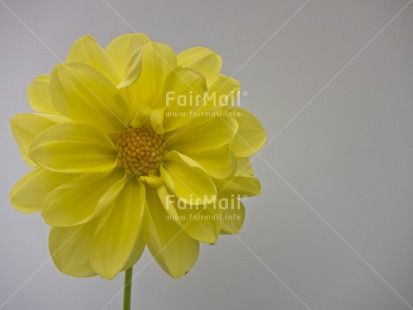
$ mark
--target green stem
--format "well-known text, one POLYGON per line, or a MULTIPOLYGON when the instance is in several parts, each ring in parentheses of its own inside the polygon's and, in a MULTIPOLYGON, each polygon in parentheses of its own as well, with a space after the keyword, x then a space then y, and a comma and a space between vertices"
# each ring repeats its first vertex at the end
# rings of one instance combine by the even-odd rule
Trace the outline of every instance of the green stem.
POLYGON ((132 276, 133 266, 125 271, 124 290, 124 297, 123 306, 123 310, 130 310, 131 302, 131 292, 132 280, 132 276))

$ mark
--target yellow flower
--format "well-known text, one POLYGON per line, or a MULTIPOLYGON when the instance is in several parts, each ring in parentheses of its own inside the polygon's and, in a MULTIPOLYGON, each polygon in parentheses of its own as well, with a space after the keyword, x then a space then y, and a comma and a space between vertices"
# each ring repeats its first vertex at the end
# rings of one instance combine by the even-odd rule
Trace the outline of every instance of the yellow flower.
POLYGON ((10 194, 11 203, 19 212, 30 213, 40 211, 46 224, 51 226, 49 246, 54 263, 61 272, 78 277, 100 276, 110 279, 137 263, 146 245, 160 266, 175 279, 182 276, 192 268, 198 256, 200 242, 214 244, 219 234, 237 234, 244 220, 244 207, 237 197, 258 195, 261 186, 253 174, 248 157, 257 152, 265 142, 266 136, 262 126, 255 117, 235 104, 239 85, 237 81, 220 73, 222 61, 220 56, 205 47, 190 48, 177 55, 169 46, 153 42, 143 34, 127 34, 114 39, 105 49, 101 48, 91 36, 82 37, 71 47, 65 63, 58 64, 50 75, 40 75, 29 85, 28 96, 30 106, 36 113, 15 115, 11 121, 11 128, 26 163, 34 168, 15 185, 10 194), (221 207, 231 199, 236 201, 237 208, 221 207))

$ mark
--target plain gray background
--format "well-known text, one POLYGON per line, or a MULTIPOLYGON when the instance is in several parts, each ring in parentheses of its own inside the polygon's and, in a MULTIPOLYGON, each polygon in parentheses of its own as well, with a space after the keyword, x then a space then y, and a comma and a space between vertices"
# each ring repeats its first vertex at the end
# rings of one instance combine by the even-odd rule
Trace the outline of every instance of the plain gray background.
POLYGON ((28 171, 11 136, 8 121, 13 114, 30 112, 25 90, 37 74, 49 73, 59 58, 64 59, 72 43, 81 35, 92 34, 103 47, 116 36, 133 31, 144 32, 153 40, 171 45, 176 52, 197 45, 210 47, 223 56, 223 73, 237 77, 248 96, 242 100, 242 105, 257 115, 268 133, 268 143, 252 163, 262 183, 262 196, 248 199, 245 225, 238 237, 223 235, 215 246, 202 245, 199 261, 188 275, 179 280, 171 280, 151 259, 148 251, 134 268, 133 309, 298 309, 356 309, 395 310, 412 309, 413 301, 413 156, 413 6, 406 0, 376 0, 316 1, 290 0, 256 1, 170 1, 164 0, 142 1, 92 1, 74 0, 42 1, 0 0, 0 103, 1 107, 0 134, 0 206, 0 309, 39 309, 86 310, 121 309, 123 274, 111 281, 98 278, 79 279, 61 275, 50 260, 47 245, 48 229, 38 214, 24 216, 11 208, 7 195, 13 184, 28 171))

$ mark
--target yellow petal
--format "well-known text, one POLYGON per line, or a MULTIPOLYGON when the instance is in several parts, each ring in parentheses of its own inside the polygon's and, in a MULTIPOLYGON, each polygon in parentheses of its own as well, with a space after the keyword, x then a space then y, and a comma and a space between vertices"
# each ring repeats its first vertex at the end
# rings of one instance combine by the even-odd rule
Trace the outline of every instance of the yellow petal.
POLYGON ((233 153, 228 146, 226 146, 213 150, 200 152, 195 149, 192 151, 188 151, 183 154, 186 155, 195 161, 202 166, 209 175, 215 178, 220 179, 224 179, 234 174, 236 170, 237 166, 237 162, 235 157, 233 153))
POLYGON ((139 77, 136 83, 130 86, 127 91, 132 104, 137 107, 141 104, 145 104, 156 108, 160 102, 162 94, 163 86, 165 80, 170 71, 176 67, 176 57, 174 51, 169 46, 158 43, 151 42, 144 45, 140 54, 141 60, 141 68, 139 77))
POLYGON ((237 234, 241 228, 244 222, 245 216, 245 208, 242 202, 234 198, 228 197, 220 197, 219 201, 226 200, 235 201, 232 207, 229 204, 228 208, 221 208, 221 233, 226 234, 237 234))
POLYGON ((145 241, 152 255, 162 269, 174 278, 178 278, 184 275, 192 268, 196 261, 199 253, 199 242, 190 237, 173 221, 167 218, 167 214, 163 207, 155 190, 151 188, 147 188, 147 193, 146 195, 148 203, 145 213, 143 232, 145 241))
POLYGON ((199 205, 199 206, 184 204, 186 203, 181 203, 170 194, 164 186, 159 186, 157 190, 159 198, 167 213, 171 216, 171 220, 175 221, 189 236, 198 241, 210 244, 214 244, 215 243, 220 231, 220 209, 214 207, 214 204, 199 205))
POLYGON ((160 167, 161 175, 167 188, 171 193, 175 194, 177 198, 182 200, 189 204, 199 205, 205 203, 205 201, 213 202, 216 197, 216 188, 210 177, 200 165, 188 157, 175 151, 170 151, 163 159, 164 164, 160 167))
POLYGON ((131 122, 131 125, 136 128, 137 128, 147 123, 151 116, 152 108, 149 106, 145 104, 142 104, 138 106, 133 118, 131 122))
POLYGON ((56 110, 63 115, 77 122, 92 123, 107 132, 118 132, 126 127, 130 119, 130 114, 129 107, 119 92, 113 84, 101 74, 91 67, 81 63, 69 63, 57 65, 54 70, 51 77, 51 97, 56 110))
POLYGON ((152 175, 143 175, 138 178, 145 184, 151 187, 157 187, 163 184, 163 181, 161 177, 160 176, 152 175))
POLYGON ((237 195, 244 197, 255 196, 260 194, 261 188, 259 181, 253 177, 230 177, 230 178, 223 180, 214 179, 214 182, 217 188, 218 195, 226 195, 224 196, 237 195))
POLYGON ((140 49, 133 54, 128 65, 128 70, 123 77, 120 83, 117 84, 117 88, 121 89, 129 86, 133 84, 138 78, 141 72, 142 68, 142 49, 140 49))
POLYGON ((188 151, 196 150, 200 152, 204 151, 217 149, 228 145, 233 138, 238 129, 238 124, 233 118, 224 116, 199 116, 191 119, 175 132, 169 133, 166 137, 169 147, 184 153, 188 151))
POLYGON ((240 85, 238 81, 230 77, 220 74, 218 74, 211 80, 208 86, 208 94, 206 97, 206 105, 212 106, 227 107, 231 107, 237 104, 237 100, 239 93, 240 89, 240 85))
POLYGON ((83 174, 67 182, 53 190, 46 198, 43 205, 42 214, 46 223, 52 226, 70 226, 82 224, 101 214, 104 210, 112 204, 122 190, 127 178, 121 169, 116 169, 109 174, 83 174))
POLYGON ((133 247, 132 251, 128 259, 128 260, 122 270, 126 270, 130 268, 135 265, 142 255, 144 251, 146 245, 143 237, 143 233, 141 232, 133 247))
POLYGON ((107 56, 115 66, 118 75, 121 79, 120 83, 117 88, 129 86, 134 83, 140 74, 142 65, 140 52, 145 44, 151 42, 149 38, 144 33, 139 33, 137 34, 125 34, 118 37, 109 43, 105 50, 107 56))
POLYGON ((44 200, 47 195, 57 187, 74 177, 77 175, 51 172, 41 168, 38 168, 27 174, 16 183, 10 193, 10 201, 14 208, 23 213, 30 213, 40 211, 44 200))
POLYGON ((11 129, 14 137, 17 142, 18 142, 20 149, 22 155, 27 164, 33 167, 37 166, 28 156, 29 148, 31 143, 36 136, 45 130, 51 127, 56 124, 65 122, 65 119, 57 116, 53 117, 45 114, 19 114, 12 117, 10 121, 11 125, 11 129))
POLYGON ((266 135, 265 131, 263 127, 256 117, 246 110, 241 108, 233 108, 229 110, 229 111, 236 120, 238 122, 239 128, 234 139, 232 144, 232 148, 236 156, 243 157, 247 157, 252 155, 258 152, 261 147, 265 144, 266 139, 266 135))
POLYGON ((79 62, 90 66, 100 73, 108 79, 115 85, 120 82, 120 77, 117 73, 114 65, 107 56, 105 52, 92 36, 88 35, 80 38, 74 43, 69 51, 67 58, 67 62, 79 62))
POLYGON ((49 236, 49 250, 52 258, 56 266, 62 273, 76 277, 90 277, 96 275, 96 274, 90 264, 89 258, 90 246, 95 230, 95 221, 83 225, 68 227, 52 227, 49 236))
POLYGON ((151 111, 150 118, 150 122, 151 126, 157 134, 164 134, 165 130, 163 126, 163 124, 165 109, 163 108, 156 108, 151 111))
POLYGON ((163 207, 170 217, 170 219, 174 221, 179 225, 180 225, 180 220, 179 222, 178 214, 175 207, 176 203, 176 197, 172 194, 171 194, 163 183, 162 183, 157 186, 158 187, 153 187, 157 192, 159 200, 163 207))
POLYGON ((177 67, 169 74, 165 82, 164 89, 163 101, 165 105, 165 109, 164 126, 166 131, 171 131, 176 129, 187 119, 190 114, 190 111, 194 110, 201 104, 203 104, 203 95, 207 88, 205 78, 198 72, 190 68, 177 67))
POLYGON ((29 157, 40 166, 52 171, 72 173, 103 172, 112 170, 117 164, 117 151, 112 141, 101 131, 98 128, 84 124, 66 123, 68 124, 58 124, 43 131, 32 141, 29 151, 29 157))
POLYGON ((142 226, 142 222, 145 202, 145 186, 136 178, 132 178, 127 183, 110 210, 110 215, 106 218, 102 217, 103 223, 99 223, 99 228, 96 232, 92 242, 90 258, 92 266, 97 273, 104 278, 111 279, 117 275, 124 267, 131 255, 139 238, 142 226))
POLYGON ((254 175, 254 171, 252 169, 250 159, 247 157, 238 157, 236 158, 237 166, 235 176, 244 177, 250 177, 254 175))
POLYGON ((29 103, 32 109, 38 112, 47 113, 51 113, 53 114, 57 112, 51 101, 49 88, 50 80, 50 75, 40 75, 34 79, 28 89, 28 93, 27 94, 29 103))
POLYGON ((209 244, 214 244, 219 236, 220 228, 220 210, 215 208, 215 210, 211 207, 206 206, 205 209, 203 206, 199 206, 199 208, 195 208, 192 205, 192 210, 189 205, 186 207, 182 207, 182 209, 178 209, 178 213, 182 227, 184 227, 184 230, 189 236, 198 241, 209 244))
POLYGON ((207 80, 213 78, 220 70, 222 66, 222 58, 217 54, 211 50, 207 48, 203 47, 194 47, 185 50, 180 53, 177 57, 178 61, 178 65, 191 67, 195 69, 205 76, 207 80))

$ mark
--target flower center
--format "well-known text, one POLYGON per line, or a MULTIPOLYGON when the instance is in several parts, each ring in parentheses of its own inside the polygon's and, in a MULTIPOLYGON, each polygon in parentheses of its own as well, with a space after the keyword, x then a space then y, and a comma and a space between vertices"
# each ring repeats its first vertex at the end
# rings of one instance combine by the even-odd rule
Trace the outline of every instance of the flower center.
POLYGON ((155 133, 155 132, 150 125, 146 124, 138 128, 129 127, 124 131, 120 133, 117 143, 118 153, 118 164, 123 167, 127 173, 131 174, 144 175, 154 174, 159 167, 162 159, 166 153, 164 137, 155 133))

